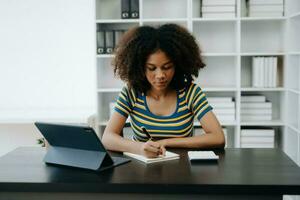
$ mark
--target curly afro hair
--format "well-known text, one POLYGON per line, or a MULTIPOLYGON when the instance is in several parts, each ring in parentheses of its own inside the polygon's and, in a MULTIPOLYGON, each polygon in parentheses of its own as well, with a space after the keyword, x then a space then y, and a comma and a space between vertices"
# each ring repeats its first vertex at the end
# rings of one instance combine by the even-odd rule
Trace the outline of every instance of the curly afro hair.
POLYGON ((147 80, 145 74, 145 65, 149 56, 158 50, 163 51, 173 63, 175 67, 175 74, 170 84, 171 87, 175 89, 181 89, 190 85, 194 81, 193 77, 198 77, 199 70, 205 66, 200 55, 201 52, 195 38, 189 33, 187 29, 175 24, 166 24, 156 28, 149 26, 142 26, 133 28, 127 31, 122 38, 115 49, 115 57, 112 63, 114 67, 114 74, 126 83, 127 83, 128 87, 140 92, 147 92, 151 87, 150 83, 147 80))

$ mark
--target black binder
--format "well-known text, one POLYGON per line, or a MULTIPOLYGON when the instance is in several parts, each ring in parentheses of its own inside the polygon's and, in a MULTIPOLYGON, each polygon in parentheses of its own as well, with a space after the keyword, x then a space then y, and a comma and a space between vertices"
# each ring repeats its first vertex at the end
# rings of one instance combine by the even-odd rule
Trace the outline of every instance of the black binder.
POLYGON ((139 18, 139 0, 131 0, 130 5, 130 12, 131 18, 139 18))
POLYGON ((50 145, 44 158, 44 162, 50 164, 60 165, 80 168, 92 170, 97 171, 101 171, 107 169, 129 162, 131 160, 121 157, 111 157, 107 152, 100 140, 92 128, 86 126, 59 124, 53 124, 38 122, 34 123, 38 129, 48 142, 50 145))
POLYGON ((105 31, 101 31, 103 30, 97 32, 97 54, 104 54, 105 52, 105 31))
POLYGON ((126 19, 130 18, 130 0, 121 0, 121 17, 122 19, 126 19))
POLYGON ((107 54, 111 54, 113 53, 114 43, 114 31, 112 30, 106 30, 105 33, 105 53, 107 54))
POLYGON ((114 30, 114 48, 117 46, 121 38, 125 31, 126 30, 114 30))

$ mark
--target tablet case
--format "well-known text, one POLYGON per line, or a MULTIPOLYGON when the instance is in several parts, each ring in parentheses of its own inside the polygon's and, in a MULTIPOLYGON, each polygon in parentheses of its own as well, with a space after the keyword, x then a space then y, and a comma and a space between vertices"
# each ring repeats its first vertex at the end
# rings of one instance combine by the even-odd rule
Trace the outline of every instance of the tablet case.
POLYGON ((40 122, 36 122, 35 124, 38 129, 48 142, 50 145, 44 158, 44 163, 52 164, 68 166, 87 169, 96 171, 100 171, 120 165, 129 162, 130 160, 125 158, 119 157, 111 157, 107 152, 101 142, 92 128, 86 126, 55 124, 44 123, 40 122))

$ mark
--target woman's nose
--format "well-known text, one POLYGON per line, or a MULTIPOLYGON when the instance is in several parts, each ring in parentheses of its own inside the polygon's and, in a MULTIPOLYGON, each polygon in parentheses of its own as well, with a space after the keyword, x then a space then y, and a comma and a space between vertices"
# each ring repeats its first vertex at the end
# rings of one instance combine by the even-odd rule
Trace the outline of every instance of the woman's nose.
POLYGON ((162 70, 158 70, 156 74, 156 77, 159 78, 164 78, 166 76, 164 72, 162 70))

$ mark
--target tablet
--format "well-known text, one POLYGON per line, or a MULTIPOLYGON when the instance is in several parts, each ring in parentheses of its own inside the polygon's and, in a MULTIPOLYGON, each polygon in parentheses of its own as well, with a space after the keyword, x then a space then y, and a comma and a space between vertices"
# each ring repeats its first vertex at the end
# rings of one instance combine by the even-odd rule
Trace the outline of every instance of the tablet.
POLYGON ((84 125, 56 124, 51 123, 35 122, 34 124, 45 138, 50 145, 44 158, 44 161, 49 164, 53 164, 88 169, 97 171, 101 171, 107 169, 129 162, 131 160, 123 157, 111 157, 108 153, 95 132, 92 128, 84 125))

